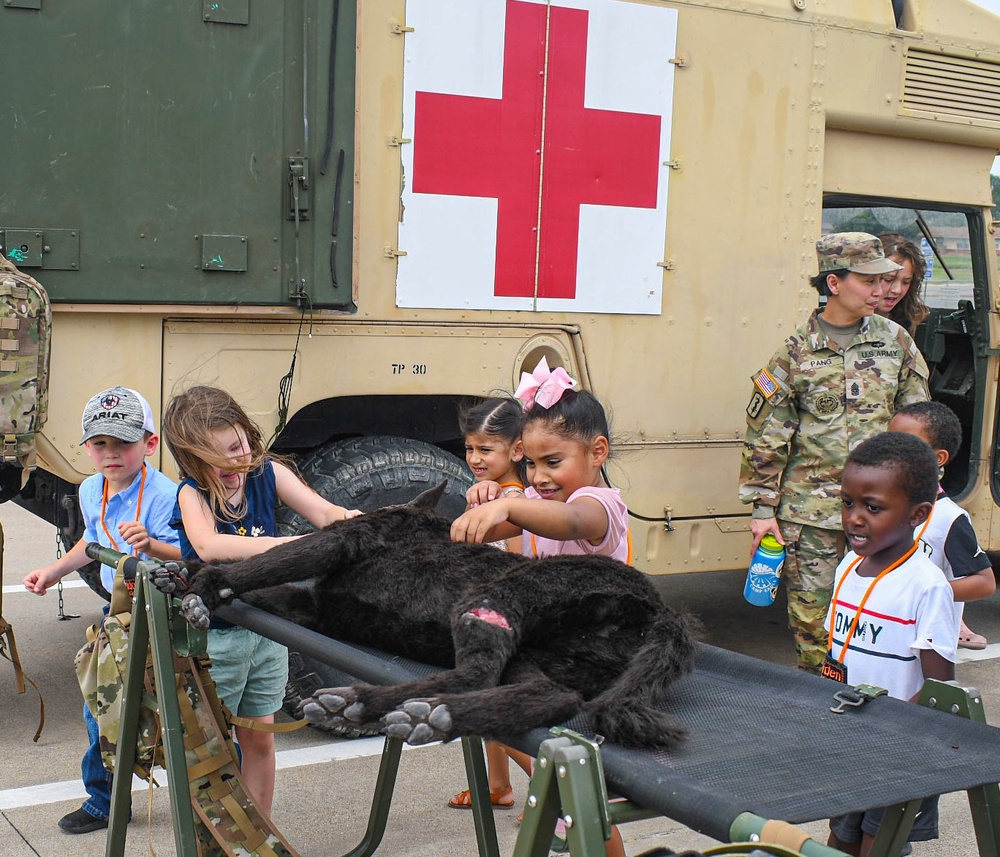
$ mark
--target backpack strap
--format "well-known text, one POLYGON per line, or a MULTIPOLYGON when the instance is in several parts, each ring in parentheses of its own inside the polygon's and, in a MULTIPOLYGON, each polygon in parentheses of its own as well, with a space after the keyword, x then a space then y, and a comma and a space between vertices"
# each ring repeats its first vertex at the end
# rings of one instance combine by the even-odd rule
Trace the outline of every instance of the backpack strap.
POLYGON ((286 733, 296 731, 307 725, 307 721, 303 719, 295 721, 283 723, 266 723, 248 718, 230 714, 227 719, 230 725, 255 731, 275 733, 286 733))
POLYGON ((210 674, 208 656, 188 659, 182 673, 178 675, 179 686, 178 701, 183 726, 190 795, 200 842, 199 854, 252 855, 256 857, 299 857, 297 853, 271 821, 254 803, 244 783, 231 738, 226 727, 227 712, 218 697, 210 674))

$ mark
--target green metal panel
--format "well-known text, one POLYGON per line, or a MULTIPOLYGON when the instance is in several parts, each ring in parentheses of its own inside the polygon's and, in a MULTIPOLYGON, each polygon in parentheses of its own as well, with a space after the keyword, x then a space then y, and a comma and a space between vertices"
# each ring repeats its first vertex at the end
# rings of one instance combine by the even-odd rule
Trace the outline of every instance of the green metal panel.
POLYGON ((178 4, 152 0, 92 0, 86 3, 46 2, 39 11, 0 6, 4 46, 0 54, 0 162, 5 166, 0 195, 0 236, 31 237, 29 250, 44 246, 43 256, 28 263, 45 270, 44 283, 55 301, 160 303, 287 304, 298 283, 315 306, 345 306, 350 302, 354 155, 355 3, 339 2, 331 156, 325 176, 318 174, 327 142, 329 60, 335 3, 315 0, 178 4), (344 151, 334 287, 329 265, 338 153, 344 151), (293 159, 307 171, 300 181, 300 223, 291 212, 290 164, 293 159))

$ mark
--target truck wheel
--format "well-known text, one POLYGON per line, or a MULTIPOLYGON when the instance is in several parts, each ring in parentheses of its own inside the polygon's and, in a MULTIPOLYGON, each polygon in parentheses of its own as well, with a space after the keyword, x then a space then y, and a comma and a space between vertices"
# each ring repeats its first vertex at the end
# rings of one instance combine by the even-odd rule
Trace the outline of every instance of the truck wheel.
MULTIPOLYGON (((299 462, 299 471, 307 483, 328 500, 349 509, 355 508, 368 512, 386 506, 406 503, 444 479, 449 483, 438 510, 452 520, 466 510, 465 492, 472 483, 472 477, 465 463, 455 456, 428 443, 405 438, 378 435, 335 442, 309 453, 299 462)), ((283 535, 303 534, 314 528, 291 510, 281 508, 278 513, 278 527, 283 535)))
MULTIPOLYGON (((308 454, 299 462, 299 470, 306 481, 325 498, 348 509, 358 508, 366 513, 385 506, 405 503, 445 479, 449 483, 439 508, 441 513, 453 520, 466 509, 465 492, 472 483, 472 477, 465 463, 453 455, 425 442, 390 436, 371 436, 335 442, 308 454)), ((283 709, 290 716, 297 717, 299 703, 320 688, 344 686, 354 683, 357 678, 292 650, 289 654, 289 677, 283 709)), ((278 510, 278 528, 283 535, 294 535, 309 532, 314 528, 297 514, 283 507, 278 510)), ((381 732, 353 727, 336 727, 325 730, 345 738, 368 737, 381 732)))

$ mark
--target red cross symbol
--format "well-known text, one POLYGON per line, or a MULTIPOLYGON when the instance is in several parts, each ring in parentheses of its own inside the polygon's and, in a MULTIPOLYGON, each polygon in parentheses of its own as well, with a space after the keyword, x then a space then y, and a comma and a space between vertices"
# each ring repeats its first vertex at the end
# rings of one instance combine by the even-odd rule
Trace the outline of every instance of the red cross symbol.
POLYGON ((586 108, 584 104, 587 52, 588 11, 509 0, 506 5, 503 88, 501 99, 416 92, 414 121, 413 192, 495 198, 498 202, 495 283, 496 296, 533 297, 537 267, 538 297, 575 298, 581 204, 656 208, 659 172, 660 116, 586 108), (548 69, 545 73, 547 14, 548 10, 548 69))

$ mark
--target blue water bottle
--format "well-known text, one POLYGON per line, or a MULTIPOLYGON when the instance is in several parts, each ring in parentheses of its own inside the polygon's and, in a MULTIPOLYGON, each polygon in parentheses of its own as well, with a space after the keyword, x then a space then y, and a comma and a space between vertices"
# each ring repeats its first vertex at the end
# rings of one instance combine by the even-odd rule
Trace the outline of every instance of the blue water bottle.
POLYGON ((752 558, 745 583, 744 599, 752 605, 765 607, 772 604, 775 598, 785 555, 784 547, 773 535, 767 534, 762 539, 752 558))

